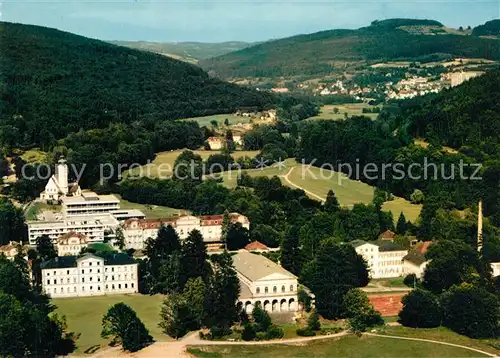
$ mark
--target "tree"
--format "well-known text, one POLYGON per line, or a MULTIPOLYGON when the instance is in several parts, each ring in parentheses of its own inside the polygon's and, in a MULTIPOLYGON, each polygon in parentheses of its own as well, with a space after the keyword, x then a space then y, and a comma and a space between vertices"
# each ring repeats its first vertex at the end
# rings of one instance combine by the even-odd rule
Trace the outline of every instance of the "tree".
POLYGON ((298 226, 293 225, 288 228, 284 236, 283 241, 281 247, 281 264, 285 269, 298 276, 300 274, 302 263, 302 257, 300 247, 300 239, 298 226))
POLYGON ((443 325, 458 333, 474 338, 498 337, 500 333, 500 303, 498 297, 482 288, 465 284, 464 285, 452 287, 448 292, 444 293, 441 300, 443 309, 443 325))
POLYGON ((307 324, 307 328, 313 331, 319 331, 321 328, 321 324, 319 320, 319 315, 316 309, 313 309, 308 319, 307 324))
POLYGON ((397 222, 396 229, 396 233, 400 235, 404 235, 405 234, 407 229, 406 226, 406 219, 403 212, 401 212, 397 222))
POLYGON ((2 197, 0 200, 0 245, 5 245, 9 243, 9 241, 25 241, 26 229, 23 215, 22 210, 15 207, 10 200, 2 197))
POLYGON ((301 287, 299 287, 298 292, 298 301, 306 312, 310 312, 312 307, 311 308, 312 299, 310 295, 301 287))
POLYGON ((225 118, 224 123, 225 126, 229 126, 230 122, 229 124, 229 119, 227 118, 225 118))
POLYGON ((183 292, 183 296, 189 304, 190 315, 188 320, 188 326, 191 330, 195 330, 201 328, 204 316, 204 306, 206 291, 206 286, 204 282, 201 277, 195 278, 197 279, 190 278, 186 284, 183 292))
POLYGON ((429 328, 441 326, 442 313, 440 305, 436 296, 427 291, 417 289, 410 292, 402 298, 403 307, 399 314, 399 322, 405 326, 415 328, 429 328))
POLYGON ((441 293, 454 285, 458 285, 465 282, 471 283, 476 282, 484 284, 490 281, 488 265, 480 260, 478 252, 464 242, 456 240, 440 240, 437 244, 431 245, 426 254, 426 259, 430 261, 425 270, 422 284, 425 289, 435 293, 441 293))
POLYGON ((334 192, 330 189, 327 194, 326 200, 324 204, 324 208, 325 212, 332 213, 338 212, 340 208, 340 205, 336 197, 334 192))
POLYGON ((366 286, 369 280, 366 262, 357 254, 351 245, 339 244, 329 239, 322 242, 315 258, 309 263, 305 267, 302 272, 301 281, 312 290, 316 298, 316 307, 319 314, 328 319, 339 318, 343 316, 345 312, 343 303, 345 295, 352 288, 366 286))
POLYGON ((221 241, 225 243, 227 250, 227 234, 228 234, 231 223, 231 221, 228 210, 225 210, 224 214, 223 215, 221 231, 221 241))
POLYGON ((210 277, 207 284, 207 291, 205 302, 205 325, 211 329, 212 334, 219 336, 229 333, 231 325, 238 319, 238 311, 236 304, 240 291, 239 279, 235 270, 232 264, 232 259, 229 253, 225 252, 215 258, 213 264, 213 273, 210 277))
POLYGON ((227 235, 226 239, 227 249, 231 251, 238 250, 243 248, 250 243, 250 235, 249 230, 243 227, 241 223, 235 223, 230 225, 227 235))
POLYGON ((363 332, 372 327, 385 324, 379 312, 375 311, 368 298, 365 292, 361 291, 360 289, 354 288, 349 291, 345 296, 344 301, 344 310, 347 317, 350 328, 354 333, 358 333, 363 332))
POLYGON ((52 240, 48 235, 42 235, 36 239, 36 249, 42 261, 47 261, 53 258, 57 257, 57 253, 54 247, 52 240))
POLYGON ((182 257, 180 251, 175 251, 166 258, 168 259, 162 260, 157 275, 152 277, 153 280, 151 292, 155 293, 169 294, 181 292, 186 281, 184 273, 185 268, 182 262, 182 257))
POLYGON ((159 327, 162 328, 163 332, 173 338, 177 339, 184 336, 191 329, 189 328, 191 314, 190 309, 190 305, 183 295, 176 293, 177 294, 172 294, 167 297, 164 302, 161 309, 159 327))
POLYGON ((251 341, 255 339, 256 337, 255 325, 247 322, 243 326, 244 328, 241 335, 242 340, 247 341, 251 341))
POLYGON ((120 227, 115 230, 115 245, 121 250, 123 250, 125 247, 125 238, 123 233, 123 229, 120 227))
POLYGON ((188 236, 184 241, 181 250, 181 260, 183 267, 183 277, 184 283, 188 281, 191 278, 201 277, 205 281, 209 271, 209 267, 207 261, 207 257, 206 246, 201 232, 195 229, 190 232, 188 236))
POLYGON ((270 317, 268 313, 264 310, 263 310, 259 304, 256 304, 252 312, 252 317, 255 323, 255 328, 256 332, 263 332, 267 331, 272 324, 271 318, 270 317))
POLYGON ((153 339, 141 320, 137 316, 134 310, 122 302, 112 305, 102 319, 102 326, 101 337, 105 339, 112 337, 111 344, 121 344, 124 350, 131 352, 134 352, 143 348, 153 342, 153 339))
POLYGON ((412 194, 411 193, 410 199, 413 204, 419 204, 423 202, 425 198, 425 197, 422 191, 418 189, 415 189, 412 194))
POLYGON ((218 122, 214 119, 210 121, 211 126, 214 128, 218 128, 218 122))

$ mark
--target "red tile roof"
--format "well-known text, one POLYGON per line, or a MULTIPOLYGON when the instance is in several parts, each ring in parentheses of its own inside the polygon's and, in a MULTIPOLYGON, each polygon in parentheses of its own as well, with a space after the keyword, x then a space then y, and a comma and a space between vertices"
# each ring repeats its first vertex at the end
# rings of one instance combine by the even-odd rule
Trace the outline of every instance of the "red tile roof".
POLYGON ((257 240, 246 245, 245 248, 248 251, 264 250, 268 250, 269 248, 265 245, 257 240))

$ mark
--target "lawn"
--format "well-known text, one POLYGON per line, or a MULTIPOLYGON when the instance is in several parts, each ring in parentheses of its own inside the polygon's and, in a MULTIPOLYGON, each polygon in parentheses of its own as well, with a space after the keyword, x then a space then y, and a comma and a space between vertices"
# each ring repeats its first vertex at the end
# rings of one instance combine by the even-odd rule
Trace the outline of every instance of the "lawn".
MULTIPOLYGON (((297 163, 294 159, 286 159, 284 167, 273 166, 260 169, 243 170, 243 172, 253 177, 262 176, 272 177, 276 175, 280 177, 283 184, 295 188, 283 178, 291 170, 292 170, 288 176, 289 181, 315 195, 309 195, 314 199, 322 198, 325 199, 329 190, 333 190, 339 202, 343 206, 351 207, 357 203, 371 203, 373 198, 374 188, 367 184, 360 181, 350 179, 344 174, 337 172, 297 163)), ((395 197, 394 200, 384 203, 383 210, 392 212, 396 222, 402 210, 407 220, 414 222, 416 221, 421 210, 422 206, 413 204, 403 198, 395 197)), ((232 172, 222 173, 223 185, 229 188, 233 188, 237 186, 238 172, 232 172)))
POLYGON ((361 358, 366 357, 417 357, 421 358, 428 357, 477 357, 482 355, 465 349, 425 342, 418 342, 398 340, 386 338, 365 336, 359 337, 351 335, 344 337, 315 341, 304 344, 266 345, 253 346, 249 345, 199 346, 188 347, 188 352, 194 356, 206 358, 227 357, 279 358, 284 357, 353 357, 361 358))
MULTIPOLYGON (((155 159, 150 163, 123 173, 123 177, 127 177, 131 173, 134 175, 144 176, 154 178, 160 178, 165 179, 171 176, 175 160, 183 150, 178 150, 174 151, 157 153, 155 159)), ((236 160, 239 158, 246 156, 253 158, 260 152, 256 151, 236 151, 230 155, 236 160)), ((194 153, 200 155, 204 161, 211 155, 219 153, 218 151, 195 150, 194 153)))
POLYGON ((365 103, 353 103, 349 104, 327 105, 320 107, 320 113, 316 116, 308 118, 308 120, 343 120, 346 112, 349 117, 354 116, 366 116, 372 119, 376 119, 379 113, 363 113, 362 110, 364 108, 368 108, 372 109, 376 106, 371 106, 365 103), (338 113, 334 113, 334 108, 338 108, 338 113))
POLYGON ((25 219, 28 220, 35 220, 37 219, 37 215, 43 211, 54 211, 58 212, 61 211, 61 206, 52 205, 44 203, 38 202, 30 204, 25 212, 25 219))
POLYGON ((372 279, 370 281, 369 286, 381 287, 396 288, 403 288, 407 289, 408 287, 403 283, 404 279, 404 277, 395 277, 397 278, 392 278, 372 279))
POLYGON ((216 115, 213 115, 201 117, 197 117, 182 119, 180 120, 187 121, 196 121, 200 126, 204 126, 211 127, 212 125, 211 123, 214 119, 218 124, 220 126, 224 125, 224 122, 226 118, 229 120, 229 126, 234 125, 242 123, 242 124, 250 122, 251 118, 247 117, 237 116, 233 114, 220 114, 216 115))
POLYGON ((92 347, 106 345, 107 341, 100 337, 102 317, 113 304, 123 302, 131 306, 156 340, 167 340, 167 336, 163 334, 158 326, 159 318, 163 296, 159 295, 151 296, 134 294, 132 295, 114 295, 89 297, 67 298, 53 299, 51 302, 57 306, 56 313, 67 316, 66 317, 69 330, 82 334, 77 342, 78 348, 78 352, 82 353, 92 347))
POLYGON ((420 328, 417 329, 400 326, 385 326, 382 331, 377 333, 384 334, 405 337, 420 338, 441 341, 449 343, 462 345, 496 354, 497 356, 500 355, 500 350, 493 347, 491 344, 495 344, 497 345, 500 343, 498 339, 472 339, 462 335, 457 334, 446 328, 442 327, 428 329, 420 328))
POLYGON ((46 159, 47 153, 36 149, 32 149, 24 152, 21 156, 22 159, 28 163, 45 163, 46 159))
POLYGON ((121 198, 118 194, 113 194, 120 199, 120 208, 127 210, 132 209, 136 209, 142 211, 146 216, 146 218, 155 219, 161 218, 172 217, 173 215, 186 212, 186 210, 181 210, 163 206, 151 205, 142 204, 130 202, 121 198))

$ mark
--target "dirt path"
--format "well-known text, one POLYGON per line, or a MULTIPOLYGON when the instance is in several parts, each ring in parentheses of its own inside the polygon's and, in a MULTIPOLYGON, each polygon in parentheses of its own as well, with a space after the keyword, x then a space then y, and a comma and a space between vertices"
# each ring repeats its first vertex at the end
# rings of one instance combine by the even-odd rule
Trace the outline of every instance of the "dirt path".
POLYGON ((298 189, 302 190, 309 195, 322 202, 325 202, 325 199, 309 191, 304 188, 299 186, 292 182, 289 178, 289 176, 295 168, 296 167, 292 167, 282 178, 290 185, 298 189))

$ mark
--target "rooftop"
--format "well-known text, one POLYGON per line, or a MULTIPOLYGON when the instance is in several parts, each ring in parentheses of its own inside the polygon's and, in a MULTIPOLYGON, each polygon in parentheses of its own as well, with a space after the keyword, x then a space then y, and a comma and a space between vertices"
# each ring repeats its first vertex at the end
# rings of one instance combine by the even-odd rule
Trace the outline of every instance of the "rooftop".
POLYGON ((77 262, 83 259, 92 258, 99 258, 104 260, 104 265, 125 265, 137 263, 134 259, 123 253, 119 253, 103 256, 96 255, 89 253, 87 253, 81 256, 60 256, 52 259, 41 264, 41 269, 53 269, 64 268, 77 267, 77 262))
POLYGON ((262 243, 258 241, 255 241, 250 243, 245 246, 245 250, 251 251, 258 250, 269 250, 269 248, 265 245, 262 243))
POLYGON ((253 254, 245 250, 240 250, 238 253, 232 256, 234 269, 253 282, 273 274, 280 274, 293 279, 297 277, 277 264, 261 255, 253 254))
POLYGON ((119 203, 119 199, 113 195, 99 195, 94 192, 89 191, 83 192, 81 196, 62 196, 61 200, 63 204, 77 204, 81 203, 82 204, 96 202, 100 202, 119 203))

